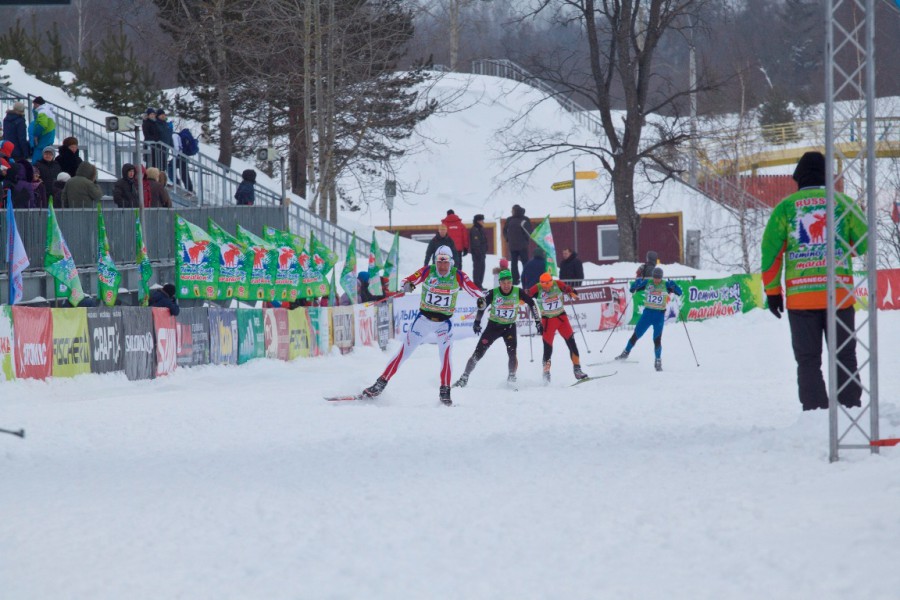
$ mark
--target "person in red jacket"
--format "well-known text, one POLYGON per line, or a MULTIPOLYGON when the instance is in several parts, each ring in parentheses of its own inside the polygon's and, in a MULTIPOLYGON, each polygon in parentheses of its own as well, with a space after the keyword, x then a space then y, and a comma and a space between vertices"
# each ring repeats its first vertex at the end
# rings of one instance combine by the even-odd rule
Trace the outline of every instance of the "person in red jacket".
POLYGON ((539 283, 534 285, 526 291, 528 295, 536 299, 542 316, 541 323, 543 331, 543 378, 546 385, 550 382, 550 370, 553 339, 558 330, 569 349, 575 377, 579 380, 588 377, 581 369, 579 353, 575 340, 574 333, 564 308, 564 298, 577 299, 578 295, 575 290, 563 282, 553 278, 549 272, 545 272, 540 277, 539 283))
MULTIPOLYGON (((470 247, 469 232, 459 216, 455 214, 454 210, 448 208, 447 216, 440 222, 447 227, 448 235, 453 241, 456 249, 460 254, 460 258, 468 254, 470 247)), ((462 271, 462 261, 461 259, 458 268, 462 271)))

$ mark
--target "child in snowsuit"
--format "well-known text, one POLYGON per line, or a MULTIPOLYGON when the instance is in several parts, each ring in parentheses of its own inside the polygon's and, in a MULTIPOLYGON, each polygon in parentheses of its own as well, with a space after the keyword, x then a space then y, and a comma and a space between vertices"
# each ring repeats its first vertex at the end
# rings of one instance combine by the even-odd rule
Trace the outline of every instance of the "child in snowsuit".
POLYGON ((569 349, 575 377, 579 380, 587 377, 580 367, 580 359, 572 328, 564 308, 564 296, 574 299, 578 298, 577 293, 569 286, 561 281, 554 279, 550 274, 545 272, 540 276, 539 283, 532 286, 527 292, 528 296, 537 297, 542 317, 541 323, 543 331, 543 378, 545 383, 550 383, 550 372, 553 338, 558 330, 569 349))
POLYGON ((452 405, 450 394, 451 374, 450 356, 452 347, 452 327, 451 318, 454 314, 457 295, 461 289, 477 299, 483 298, 480 290, 467 275, 453 266, 453 252, 448 246, 440 246, 435 253, 435 264, 424 266, 403 280, 403 293, 411 293, 416 285, 422 284, 419 313, 411 325, 400 350, 373 385, 363 391, 363 396, 373 398, 381 394, 388 382, 396 373, 399 367, 421 343, 438 343, 441 364, 439 396, 443 405, 452 405))
POLYGON ((537 324, 539 334, 542 333, 539 314, 532 298, 522 292, 520 288, 513 285, 513 275, 507 268, 499 273, 499 287, 492 289, 478 304, 473 330, 476 335, 481 334, 473 354, 468 361, 463 374, 453 387, 465 387, 471 373, 492 344, 499 338, 503 338, 508 353, 508 382, 515 385, 517 366, 517 336, 516 321, 518 305, 523 302, 528 305, 537 324), (487 327, 482 334, 481 320, 485 310, 490 310, 487 327))
POLYGON ((663 282, 663 270, 660 266, 652 269, 652 280, 641 278, 636 279, 630 286, 631 293, 641 290, 645 291, 644 309, 633 334, 629 340, 623 352, 617 356, 615 360, 623 360, 627 358, 638 340, 652 325, 653 333, 656 371, 661 371, 661 338, 664 326, 666 307, 669 294, 674 293, 680 297, 683 293, 681 288, 674 282, 670 280, 663 282))

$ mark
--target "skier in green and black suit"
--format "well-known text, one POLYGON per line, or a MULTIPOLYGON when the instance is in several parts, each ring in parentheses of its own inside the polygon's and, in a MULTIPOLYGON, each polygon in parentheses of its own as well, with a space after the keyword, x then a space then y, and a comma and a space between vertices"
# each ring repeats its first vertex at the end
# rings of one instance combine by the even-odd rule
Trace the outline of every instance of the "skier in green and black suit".
POLYGON ((536 324, 538 335, 542 332, 539 314, 533 299, 513 284, 513 276, 507 268, 499 272, 499 287, 492 289, 484 298, 479 300, 473 329, 476 335, 481 334, 473 354, 468 361, 463 374, 453 387, 465 387, 472 371, 491 345, 499 338, 503 338, 508 354, 508 383, 515 383, 517 367, 517 343, 516 318, 519 304, 524 303, 529 306, 536 324), (488 326, 482 334, 481 320, 484 312, 489 309, 488 326))

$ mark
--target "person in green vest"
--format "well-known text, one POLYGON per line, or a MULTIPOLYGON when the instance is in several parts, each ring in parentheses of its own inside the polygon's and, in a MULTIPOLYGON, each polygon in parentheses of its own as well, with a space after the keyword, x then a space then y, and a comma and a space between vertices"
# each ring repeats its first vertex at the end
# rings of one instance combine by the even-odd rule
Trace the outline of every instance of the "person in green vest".
POLYGON ((554 338, 557 330, 563 338, 569 350, 575 378, 579 380, 587 378, 580 365, 580 357, 572 328, 565 310, 564 297, 574 300, 579 298, 574 289, 562 281, 553 278, 549 272, 544 272, 539 279, 539 283, 532 286, 526 291, 527 295, 537 298, 542 317, 541 321, 543 346, 543 378, 545 384, 549 384, 551 379, 550 372, 554 338))
MULTIPOLYGON (((785 306, 782 282, 783 272, 793 350, 796 362, 799 397, 803 410, 828 409, 829 401, 821 368, 823 345, 827 324, 827 254, 825 156, 820 152, 807 152, 800 158, 793 174, 799 190, 781 201, 772 212, 762 237, 761 260, 762 279, 770 311, 780 319, 785 306)), ((856 341, 847 334, 855 330, 854 285, 851 257, 867 253, 868 229, 861 209, 849 196, 835 192, 835 220, 837 231, 835 253, 838 382, 838 402, 848 408, 861 406, 861 385, 855 374, 857 370, 856 341)))
POLYGON ((373 398, 380 395, 401 365, 421 343, 436 343, 439 347, 439 354, 441 363, 439 397, 443 405, 452 405, 450 393, 451 375, 452 324, 451 318, 455 312, 456 300, 460 289, 478 299, 482 298, 482 292, 467 275, 454 267, 453 251, 447 246, 440 246, 435 253, 435 264, 424 266, 402 281, 403 293, 411 294, 417 284, 422 286, 419 314, 414 319, 404 340, 403 345, 373 385, 363 390, 362 397, 373 398))
POLYGON ((492 344, 501 337, 506 345, 508 357, 508 383, 515 386, 517 367, 517 335, 516 320, 519 304, 524 303, 529 306, 537 327, 537 334, 542 334, 539 312, 532 298, 526 294, 518 287, 513 285, 513 277, 509 269, 499 272, 499 287, 490 290, 483 300, 479 300, 473 330, 476 335, 481 334, 473 354, 469 359, 463 373, 453 387, 465 387, 471 373, 492 344), (481 320, 486 310, 489 310, 488 325, 482 334, 481 320))
POLYGON ((50 105, 40 96, 32 99, 32 120, 29 126, 29 136, 31 140, 31 148, 33 152, 31 163, 40 161, 45 148, 54 144, 56 137, 56 126, 55 115, 50 105))

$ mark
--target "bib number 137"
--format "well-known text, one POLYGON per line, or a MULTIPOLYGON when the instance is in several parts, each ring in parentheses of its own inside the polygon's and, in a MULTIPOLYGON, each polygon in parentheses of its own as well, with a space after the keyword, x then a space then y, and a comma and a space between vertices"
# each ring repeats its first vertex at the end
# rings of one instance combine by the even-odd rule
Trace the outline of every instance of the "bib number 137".
POLYGON ((427 304, 438 307, 449 308, 450 304, 450 294, 440 294, 432 292, 427 292, 425 300, 427 304))

